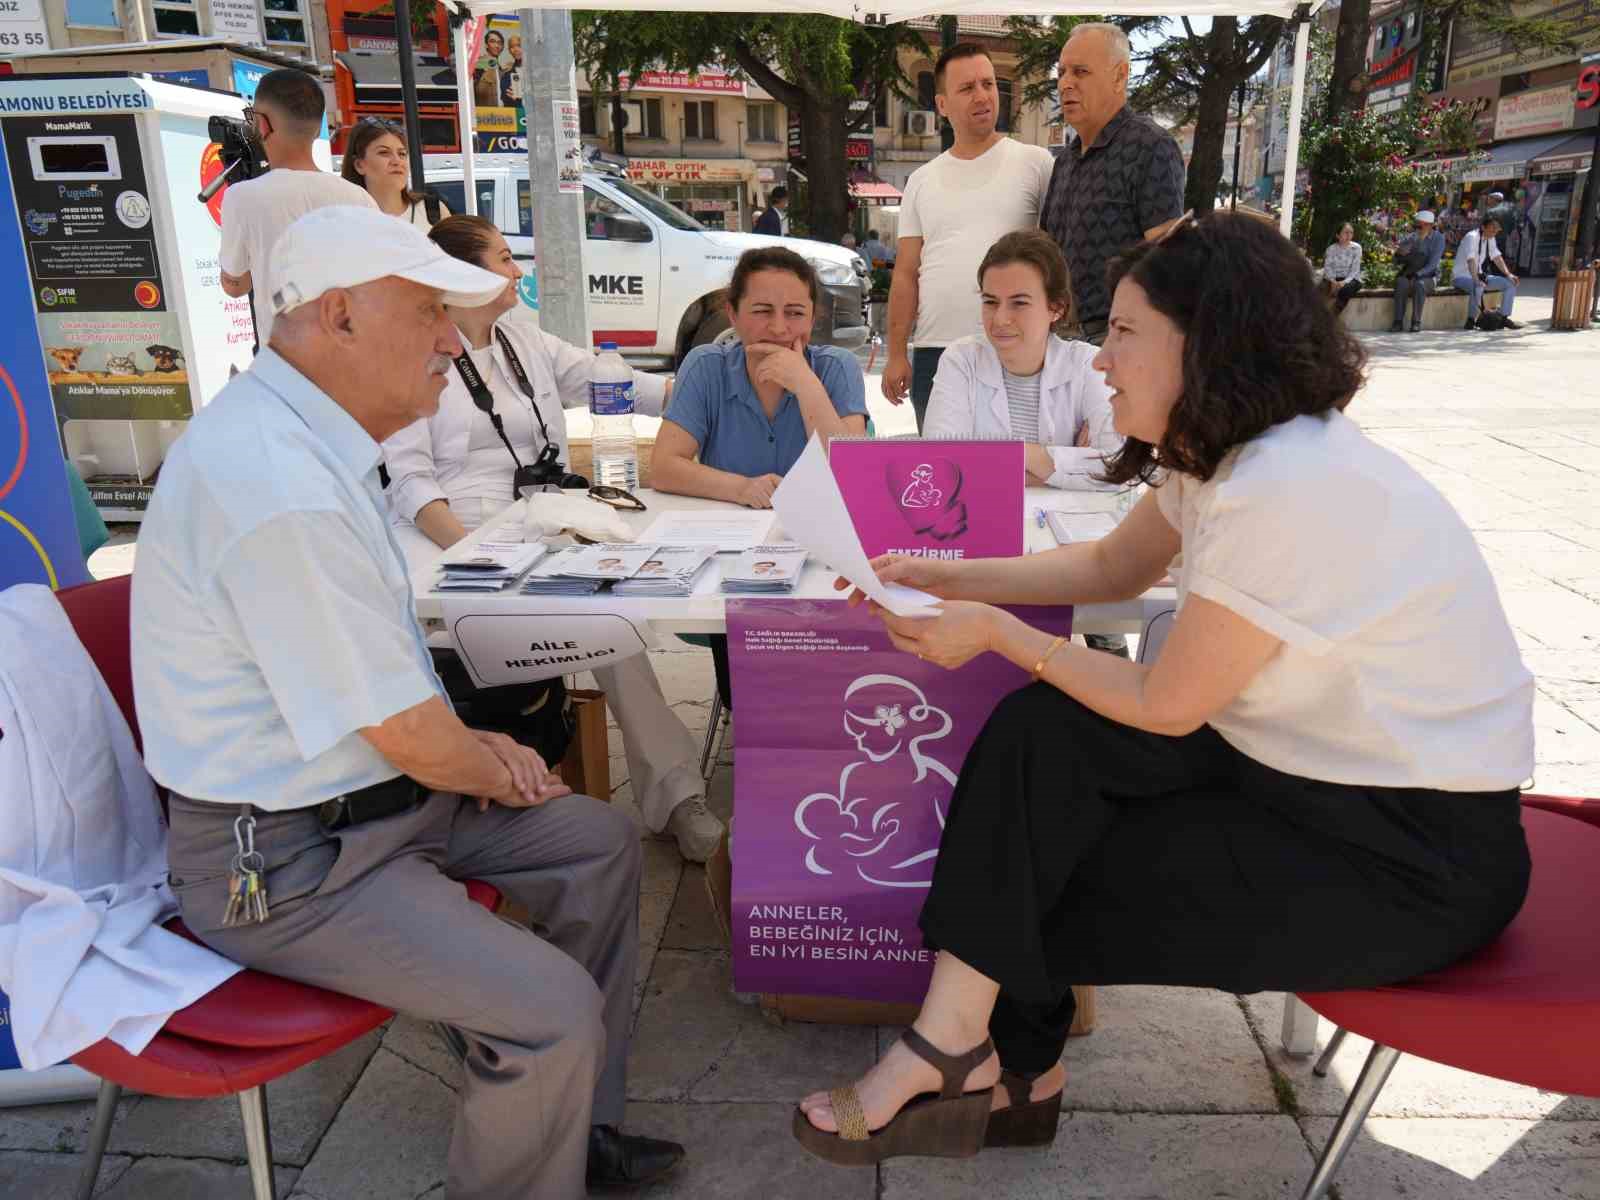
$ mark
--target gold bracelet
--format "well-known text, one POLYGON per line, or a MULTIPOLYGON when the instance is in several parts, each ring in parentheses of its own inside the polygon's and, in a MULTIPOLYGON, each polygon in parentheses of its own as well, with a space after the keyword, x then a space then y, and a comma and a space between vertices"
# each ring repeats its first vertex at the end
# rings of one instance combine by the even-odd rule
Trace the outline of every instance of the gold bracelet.
POLYGON ((1032 674, 1035 681, 1040 681, 1042 672, 1047 662, 1061 646, 1067 642, 1068 636, 1058 636, 1050 644, 1033 668, 1032 674))

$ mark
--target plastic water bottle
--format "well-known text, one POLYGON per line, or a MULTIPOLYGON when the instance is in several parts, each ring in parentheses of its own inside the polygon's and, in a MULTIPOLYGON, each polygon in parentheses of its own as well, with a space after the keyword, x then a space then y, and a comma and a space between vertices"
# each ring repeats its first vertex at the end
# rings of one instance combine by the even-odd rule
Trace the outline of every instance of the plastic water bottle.
POLYGON ((603 342, 592 373, 590 391, 594 484, 622 488, 631 491, 638 487, 637 443, 633 426, 634 396, 633 372, 617 351, 616 342, 603 342))

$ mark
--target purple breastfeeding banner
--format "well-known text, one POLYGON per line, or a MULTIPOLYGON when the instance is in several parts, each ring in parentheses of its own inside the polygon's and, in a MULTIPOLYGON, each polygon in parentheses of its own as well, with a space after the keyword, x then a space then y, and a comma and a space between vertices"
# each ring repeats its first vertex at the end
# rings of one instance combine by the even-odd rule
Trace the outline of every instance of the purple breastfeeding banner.
MULTIPOLYGON (((923 945, 916 921, 930 884, 946 812, 964 758, 999 700, 1030 681, 1026 672, 991 654, 950 672, 894 649, 880 622, 863 607, 851 609, 841 600, 741 599, 727 602, 727 623, 733 689, 740 701, 736 745, 732 912, 734 981, 738 990, 915 1003, 925 991, 934 956, 923 945)), ((1017 608, 1029 623, 1058 635, 1070 631, 1071 608, 1017 608)))

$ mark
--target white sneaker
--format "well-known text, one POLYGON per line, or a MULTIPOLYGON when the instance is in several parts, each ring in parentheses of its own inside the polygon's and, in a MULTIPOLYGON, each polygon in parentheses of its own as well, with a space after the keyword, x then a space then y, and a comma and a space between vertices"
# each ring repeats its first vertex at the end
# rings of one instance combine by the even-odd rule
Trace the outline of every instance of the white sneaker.
POLYGON ((724 830, 723 822, 708 810, 702 798, 697 796, 683 801, 672 811, 664 833, 675 838, 681 855, 686 861, 701 863, 708 861, 720 843, 724 830))

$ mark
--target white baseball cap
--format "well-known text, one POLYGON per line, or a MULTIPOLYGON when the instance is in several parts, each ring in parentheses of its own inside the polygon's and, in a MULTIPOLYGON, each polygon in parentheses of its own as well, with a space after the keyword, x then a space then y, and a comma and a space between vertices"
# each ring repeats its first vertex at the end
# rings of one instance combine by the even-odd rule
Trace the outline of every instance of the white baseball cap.
POLYGON ((277 317, 315 300, 330 289, 353 287, 394 275, 443 292, 443 303, 471 308, 489 303, 506 289, 509 279, 449 255, 414 225, 369 206, 330 206, 314 210, 294 221, 274 244, 265 274, 272 311, 277 317))
POLYGON ((1431 224, 1435 223, 1435 214, 1430 210, 1421 210, 1416 215, 1414 220, 1418 223, 1426 223, 1431 224))

